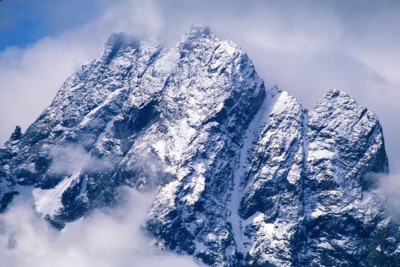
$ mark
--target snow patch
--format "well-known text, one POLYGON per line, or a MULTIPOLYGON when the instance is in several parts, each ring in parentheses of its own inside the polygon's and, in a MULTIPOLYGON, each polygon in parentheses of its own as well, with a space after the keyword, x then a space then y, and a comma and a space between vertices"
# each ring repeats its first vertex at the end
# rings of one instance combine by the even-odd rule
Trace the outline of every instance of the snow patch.
POLYGON ((72 183, 78 179, 80 172, 70 176, 70 177, 63 180, 53 189, 45 189, 35 188, 32 192, 34 199, 36 211, 41 214, 43 218, 47 216, 53 217, 63 206, 61 200, 63 194, 67 188, 69 188, 72 183))
POLYGON ((266 125, 270 111, 271 102, 270 95, 266 91, 266 96, 264 100, 262 105, 247 129, 244 136, 243 145, 240 150, 239 163, 237 167, 234 171, 234 182, 233 189, 231 197, 230 208, 231 211, 229 220, 230 220, 233 229, 233 233, 238 250, 243 253, 246 253, 246 249, 244 245, 244 240, 243 233, 240 216, 238 214, 238 208, 240 205, 241 198, 240 181, 244 176, 246 172, 248 165, 248 158, 255 141, 263 125, 266 125))
POLYGON ((114 91, 109 94, 106 100, 105 100, 99 105, 95 108, 90 111, 83 119, 79 125, 79 126, 83 126, 87 125, 87 124, 101 108, 105 107, 109 103, 123 91, 127 89, 124 87, 122 88, 120 88, 114 91))
POLYGON ((331 151, 324 149, 321 149, 317 150, 309 150, 308 157, 309 160, 329 159, 333 159, 335 155, 335 153, 331 151))

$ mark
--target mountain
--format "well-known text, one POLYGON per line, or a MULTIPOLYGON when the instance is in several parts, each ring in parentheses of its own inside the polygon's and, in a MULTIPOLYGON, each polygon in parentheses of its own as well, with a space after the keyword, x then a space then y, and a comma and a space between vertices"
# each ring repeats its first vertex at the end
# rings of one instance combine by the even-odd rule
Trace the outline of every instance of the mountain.
POLYGON ((97 209, 119 204, 118 190, 122 186, 129 186, 141 191, 158 190, 143 229, 154 238, 156 247, 191 255, 209 266, 399 266, 399 224, 385 207, 385 200, 370 173, 388 173, 388 165, 382 129, 374 112, 359 105, 347 94, 338 90, 330 90, 311 111, 305 110, 295 98, 275 87, 267 91, 251 61, 243 50, 231 41, 218 39, 207 26, 195 26, 175 46, 167 48, 155 41, 134 38, 121 33, 110 36, 102 57, 85 65, 63 84, 52 103, 23 134, 18 126, 0 152, 0 208, 2 212, 21 190, 31 191, 37 212, 59 229, 97 209))

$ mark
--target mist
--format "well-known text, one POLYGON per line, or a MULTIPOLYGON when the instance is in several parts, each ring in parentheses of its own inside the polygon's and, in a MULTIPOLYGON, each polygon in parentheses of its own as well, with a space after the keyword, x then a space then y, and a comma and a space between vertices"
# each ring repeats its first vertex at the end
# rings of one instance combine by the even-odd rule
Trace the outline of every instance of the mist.
POLYGON ((373 185, 372 192, 377 193, 379 196, 383 196, 383 198, 381 197, 383 206, 390 215, 392 215, 392 218, 396 220, 400 220, 400 203, 399 199, 400 185, 400 172, 398 171, 400 167, 398 163, 393 168, 395 171, 386 174, 384 173, 369 173, 365 175, 364 179, 369 182, 373 185))
POLYGON ((17 267, 35 267, 40 266, 45 267, 62 266, 91 267, 160 266, 167 267, 186 266, 184 267, 200 266, 187 256, 180 256, 166 252, 161 252, 154 248, 152 239, 145 235, 142 226, 146 219, 147 211, 150 207, 155 193, 141 193, 129 188, 121 188, 119 195, 123 201, 119 207, 111 209, 107 208, 96 211, 88 217, 67 225, 63 230, 59 231, 54 229, 33 210, 33 203, 25 196, 19 196, 5 214, 0 214, 0 257, 2 266, 17 267))
POLYGON ((53 148, 50 154, 52 160, 52 164, 49 171, 55 174, 62 175, 70 175, 78 173, 82 170, 90 170, 96 172, 111 170, 114 167, 111 161, 109 161, 106 159, 99 159, 91 155, 81 146, 74 144, 66 144, 66 145, 53 148))
MULTIPOLYGON (((193 24, 207 24, 218 37, 230 39, 240 45, 253 61, 256 69, 268 88, 275 85, 295 96, 309 110, 329 89, 336 88, 347 92, 362 105, 374 111, 382 124, 391 172, 389 176, 379 176, 379 187, 390 203, 399 203, 400 169, 396 163, 400 161, 400 145, 398 115, 400 111, 400 49, 400 1, 319 1, 313 0, 299 1, 223 0, 219 1, 171 0, 143 0, 89 1, 85 4, 79 0, 68 1, 69 5, 65 12, 60 12, 64 7, 60 4, 55 5, 47 0, 36 6, 30 4, 31 12, 7 13, 6 5, 13 1, 0 1, 0 34, 13 30, 19 35, 27 35, 25 31, 18 32, 13 26, 22 17, 34 13, 44 17, 45 30, 36 29, 40 33, 24 45, 10 43, 0 53, 0 143, 5 143, 17 125, 21 125, 24 132, 50 103, 65 80, 85 63, 99 56, 102 52, 105 42, 112 32, 124 32, 142 37, 155 36, 168 45, 173 45, 193 24)), ((103 209, 82 220, 69 225, 60 232, 54 230, 35 212, 32 201, 19 196, 6 213, 0 215, 0 257, 6 266, 55 266, 99 266, 198 266, 189 259, 170 255, 160 255, 152 249, 150 240, 140 230, 152 197, 127 190, 127 201, 117 210, 103 209)), ((53 166, 55 173, 69 173, 80 167, 81 160, 93 162, 80 148, 69 147, 53 152, 52 156, 57 159, 53 166)))

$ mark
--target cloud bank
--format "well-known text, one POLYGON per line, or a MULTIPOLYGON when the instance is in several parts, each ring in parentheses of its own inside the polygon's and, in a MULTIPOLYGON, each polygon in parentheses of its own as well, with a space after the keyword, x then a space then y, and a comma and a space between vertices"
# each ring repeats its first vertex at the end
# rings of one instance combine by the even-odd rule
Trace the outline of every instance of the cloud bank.
POLYGON ((125 202, 118 208, 101 210, 84 219, 68 225, 60 232, 52 228, 33 211, 30 203, 26 200, 18 199, 6 213, 0 215, 0 257, 2 266, 17 267, 35 267, 39 266, 46 267, 58 266, 63 267, 115 267, 138 266, 155 266, 170 267, 182 266, 189 267, 200 266, 190 258, 166 253, 163 254, 152 247, 151 240, 142 233, 141 225, 146 217, 146 212, 150 206, 153 198, 152 194, 139 193, 130 189, 123 189, 121 193, 125 202))
MULTIPOLYGON (((253 61, 257 71, 265 81, 267 87, 277 85, 295 96, 307 108, 312 108, 320 97, 329 89, 334 88, 346 91, 360 103, 376 112, 383 126, 392 174, 386 179, 380 179, 380 187, 391 202, 397 203, 397 193, 400 188, 400 169, 393 163, 400 162, 400 146, 398 116, 400 112, 400 51, 398 47, 400 40, 400 2, 395 0, 371 1, 326 1, 308 0, 304 1, 222 0, 218 1, 208 0, 119 0, 113 1, 95 0, 73 0, 63 14, 59 5, 46 0, 40 5, 38 15, 47 17, 42 21, 48 27, 41 32, 37 40, 24 47, 10 46, 0 53, 0 143, 4 143, 18 123, 25 130, 49 104, 64 81, 85 62, 100 55, 107 37, 113 32, 122 31, 138 35, 157 35, 170 45, 175 42, 192 24, 208 24, 220 38, 228 38, 241 45, 253 61), (70 23, 73 13, 78 23, 70 23)), ((59 266, 174 266, 191 266, 187 259, 160 256, 152 257, 151 249, 144 251, 138 247, 148 247, 148 240, 138 232, 141 219, 136 219, 136 213, 142 218, 149 203, 145 201, 135 209, 127 204, 129 212, 103 210, 82 222, 70 225, 61 233, 55 232, 33 213, 29 205, 18 203, 7 213, 0 216, 0 258, 11 266, 54 266, 54 261, 59 266), (14 222, 22 220, 22 224, 18 227, 14 222)), ((0 14, 13 14, 1 16, 0 32, 13 29, 18 17, 25 16, 30 12, 2 12, 0 4, 0 14)), ((133 195, 128 203, 142 203, 133 195)), ((23 0, 13 0, 19 4, 23 0)), ((62 164, 58 170, 64 171, 62 164)))

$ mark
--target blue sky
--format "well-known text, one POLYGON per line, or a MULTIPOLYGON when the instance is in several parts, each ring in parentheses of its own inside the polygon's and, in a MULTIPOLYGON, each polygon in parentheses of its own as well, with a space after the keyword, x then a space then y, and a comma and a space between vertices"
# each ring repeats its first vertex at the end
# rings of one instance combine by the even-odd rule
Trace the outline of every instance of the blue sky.
MULTIPOLYGON (((393 174, 387 183, 394 201, 398 202, 398 192, 400 188, 400 122, 400 0, 335 0, 330 1, 314 0, 95 0, 0 0, 0 143, 4 143, 18 124, 24 131, 51 102, 63 82, 86 62, 98 57, 102 52, 105 41, 112 32, 122 31, 136 35, 154 35, 171 46, 192 24, 208 24, 219 37, 231 39, 242 47, 253 61, 257 71, 264 80, 267 87, 275 85, 295 96, 309 110, 329 89, 336 88, 347 92, 362 105, 371 109, 378 115, 384 130, 386 146, 393 174)), ((153 258, 141 253, 145 243, 132 225, 140 225, 136 211, 124 213, 135 218, 124 218, 122 224, 114 220, 116 216, 108 217, 98 213, 90 224, 73 225, 69 233, 54 241, 54 234, 31 212, 33 203, 26 203, 3 216, 3 221, 13 234, 23 231, 24 235, 18 239, 20 249, 13 252, 15 256, 8 258, 0 252, 2 263, 9 261, 9 266, 53 266, 55 261, 66 266, 76 266, 76 258, 85 267, 93 263, 123 266, 128 264, 119 262, 125 259, 138 266, 158 266, 158 259, 166 266, 189 266, 192 262, 181 258, 153 258), (93 255, 93 249, 99 246, 103 253, 93 255), (128 246, 129 256, 123 253, 128 246)), ((143 211, 151 204, 150 200, 138 206, 143 211)), ((138 201, 134 196, 131 201, 137 207, 138 201)))
POLYGON ((328 89, 335 88, 346 91, 360 103, 376 112, 382 123, 386 138, 386 145, 393 167, 400 161, 400 151, 399 130, 397 114, 400 114, 400 50, 400 0, 369 1, 353 0, 326 1, 308 0, 299 1, 251 0, 205 0, 201 1, 193 0, 85 0, 56 1, 52 0, 2 0, 0 4, 0 124, 0 143, 4 142, 18 123, 24 129, 37 118, 43 109, 49 104, 64 81, 85 62, 101 54, 105 40, 112 32, 122 31, 138 35, 156 35, 168 44, 173 43, 193 24, 208 24, 220 38, 228 38, 241 45, 253 61, 258 72, 269 88, 276 84, 296 97, 307 108, 311 108, 328 89))
POLYGON ((76 28, 99 16, 103 12, 105 7, 102 1, 88 0, 85 1, 81 0, 65 1, 43 0, 39 1, 31 0, 3 0, 0 4, 0 51, 4 51, 8 47, 16 46, 23 48, 33 44, 42 38, 53 35, 76 28))

